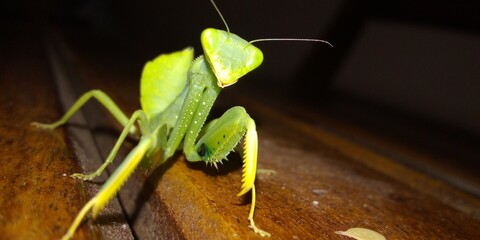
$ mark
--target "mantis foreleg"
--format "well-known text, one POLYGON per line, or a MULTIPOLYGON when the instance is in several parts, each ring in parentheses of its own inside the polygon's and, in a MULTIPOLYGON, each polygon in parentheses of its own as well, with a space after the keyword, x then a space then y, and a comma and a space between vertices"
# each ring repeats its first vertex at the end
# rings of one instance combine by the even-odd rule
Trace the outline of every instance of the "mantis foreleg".
MULTIPOLYGON (((163 159, 167 159, 173 155, 185 136, 184 149, 193 145, 201 129, 214 102, 220 91, 220 88, 215 84, 216 80, 202 55, 193 62, 188 74, 190 81, 190 85, 178 118, 168 140, 163 159)), ((203 159, 197 158, 190 158, 189 161, 199 161, 203 159)))
MULTIPOLYGON (((212 123, 208 124, 208 129, 202 131, 202 127, 213 104, 221 89, 217 84, 217 79, 204 57, 202 55, 193 62, 188 74, 190 85, 187 94, 176 123, 168 139, 163 158, 163 161, 171 156, 178 147, 183 138, 183 150, 187 160, 192 162, 199 161, 203 161, 217 167, 217 163, 221 163, 226 157, 235 147, 245 134, 244 161, 242 183, 241 191, 238 196, 242 195, 254 188, 257 160, 257 147, 258 143, 256 130, 254 121, 247 113, 243 107, 234 107, 230 109, 212 123)), ((264 237, 270 234, 254 226, 253 215, 255 207, 255 192, 252 190, 252 206, 249 217, 250 225, 253 230, 264 237)))
MULTIPOLYGON (((256 199, 256 193, 254 184, 257 164, 258 144, 258 139, 254 120, 250 117, 243 107, 236 106, 230 109, 223 114, 219 119, 215 119, 212 123, 208 124, 208 128, 196 143, 194 146, 186 141, 184 144, 184 152, 188 161, 196 161, 197 156, 208 164, 216 166, 224 160, 230 152, 240 141, 244 136, 243 168, 242 183, 241 191, 236 195, 240 197, 252 189, 252 201, 249 216, 250 226, 254 231, 262 236, 270 236, 270 234, 262 230, 256 226, 253 219, 256 199)), ((191 132, 190 127, 186 132, 191 132)))

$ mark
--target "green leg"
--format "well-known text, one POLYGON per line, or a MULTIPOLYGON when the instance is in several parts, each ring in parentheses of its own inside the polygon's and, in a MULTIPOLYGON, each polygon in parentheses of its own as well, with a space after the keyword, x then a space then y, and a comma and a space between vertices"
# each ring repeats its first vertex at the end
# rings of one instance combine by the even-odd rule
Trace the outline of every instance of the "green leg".
POLYGON ((100 175, 104 170, 114 159, 121 145, 128 134, 131 128, 134 127, 134 123, 139 117, 141 121, 145 121, 145 117, 142 111, 143 110, 137 110, 132 116, 128 122, 127 123, 121 134, 110 153, 105 161, 96 171, 89 174, 85 174, 75 173, 71 175, 72 176, 70 177, 77 178, 84 180, 91 180, 96 177, 100 175))
MULTIPOLYGON (((80 97, 64 115, 61 119, 53 123, 49 124, 34 122, 31 124, 37 127, 47 129, 54 129, 61 125, 65 124, 69 120, 73 114, 77 111, 92 97, 96 99, 109 110, 114 117, 125 127, 128 122, 128 118, 111 99, 110 97, 103 92, 99 90, 91 90, 80 97)), ((137 131, 135 126, 130 128, 130 134, 136 134, 137 131)))
MULTIPOLYGON (((113 173, 102 187, 95 197, 92 198, 82 209, 76 217, 66 234, 61 239, 71 239, 87 213, 91 210, 93 218, 95 219, 99 211, 101 211, 111 198, 113 198, 123 184, 132 173, 149 150, 153 148, 156 141, 155 134, 150 134, 141 138, 139 144, 127 155, 125 159, 113 173)), ((127 124, 131 125, 139 118, 145 118, 142 110, 138 110, 131 117, 127 124)))
MULTIPOLYGON (((251 190, 252 196, 252 201, 248 219, 250 223, 250 227, 258 234, 265 237, 271 236, 268 232, 262 230, 256 226, 253 219, 256 199, 256 195, 254 183, 256 172, 257 159, 258 139, 254 120, 248 115, 243 107, 233 107, 227 111, 219 118, 208 124, 208 129, 201 131, 205 133, 200 138, 194 147, 187 145, 184 146, 184 152, 188 161, 197 161, 198 156, 207 163, 217 167, 217 163, 221 163, 240 141, 243 136, 245 138, 244 143, 243 162, 244 160, 242 182, 243 182, 240 193, 236 196, 240 196, 251 190)), ((187 134, 190 130, 190 129, 187 130, 187 134)))
MULTIPOLYGON (((197 138, 215 100, 218 92, 209 88, 206 88, 200 84, 201 85, 191 85, 175 125, 168 138, 162 162, 171 157, 183 140, 183 148, 193 148, 194 143, 197 138)), ((200 157, 190 157, 189 161, 200 161, 200 157)))
MULTIPOLYGON (((196 161, 200 160, 214 165, 222 161, 236 146, 247 130, 248 123, 251 119, 243 107, 233 107, 227 111, 219 118, 214 120, 208 124, 202 129, 200 137, 196 143, 192 141, 185 141, 185 144, 183 148, 188 161, 196 161)), ((190 132, 189 128, 186 135, 190 132)))

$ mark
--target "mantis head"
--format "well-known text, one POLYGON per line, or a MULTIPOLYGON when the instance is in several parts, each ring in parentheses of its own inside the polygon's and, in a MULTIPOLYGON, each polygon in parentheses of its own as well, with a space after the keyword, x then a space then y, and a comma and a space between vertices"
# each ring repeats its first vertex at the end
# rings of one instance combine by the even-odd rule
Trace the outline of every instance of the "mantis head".
POLYGON ((240 37, 232 33, 226 31, 210 28, 203 30, 201 37, 201 42, 205 56, 218 80, 217 85, 222 88, 229 86, 237 82, 239 78, 245 75, 259 66, 263 60, 263 54, 260 49, 259 49, 240 37))

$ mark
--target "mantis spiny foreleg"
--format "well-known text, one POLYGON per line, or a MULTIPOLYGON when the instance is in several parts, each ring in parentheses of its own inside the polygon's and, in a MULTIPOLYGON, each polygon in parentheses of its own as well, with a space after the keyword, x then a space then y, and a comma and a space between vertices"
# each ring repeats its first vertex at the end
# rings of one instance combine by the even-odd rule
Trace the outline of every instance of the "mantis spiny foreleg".
POLYGON ((256 175, 258 146, 258 140, 255 122, 248 114, 243 107, 236 106, 227 111, 209 127, 196 143, 195 152, 185 152, 186 156, 199 155, 206 163, 216 166, 223 161, 230 152, 240 141, 243 136, 244 138, 243 165, 242 185, 241 190, 236 196, 241 196, 252 190, 252 201, 249 216, 250 226, 254 231, 262 236, 270 236, 270 234, 262 230, 256 226, 253 219, 256 199, 256 193, 254 184, 256 175))

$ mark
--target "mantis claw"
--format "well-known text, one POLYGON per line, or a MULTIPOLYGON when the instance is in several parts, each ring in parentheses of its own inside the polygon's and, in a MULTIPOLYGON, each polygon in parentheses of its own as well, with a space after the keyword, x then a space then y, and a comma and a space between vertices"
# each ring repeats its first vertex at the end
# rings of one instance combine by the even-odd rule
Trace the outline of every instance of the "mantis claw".
POLYGON ((36 122, 31 122, 30 125, 37 128, 51 130, 55 129, 57 126, 53 124, 49 124, 36 122))
POLYGON ((271 234, 261 229, 256 226, 253 218, 254 214, 256 197, 255 187, 253 186, 251 190, 252 190, 252 200, 250 213, 248 219, 250 222, 249 228, 251 228, 255 233, 260 235, 262 237, 270 237, 271 235, 271 234))
POLYGON ((98 176, 99 175, 95 173, 89 174, 74 173, 69 176, 76 179, 80 179, 86 181, 91 180, 98 176))
POLYGON ((251 228, 255 233, 260 235, 262 237, 269 237, 267 238, 271 237, 271 234, 257 227, 254 222, 253 218, 249 218, 250 223, 249 228, 251 228))

